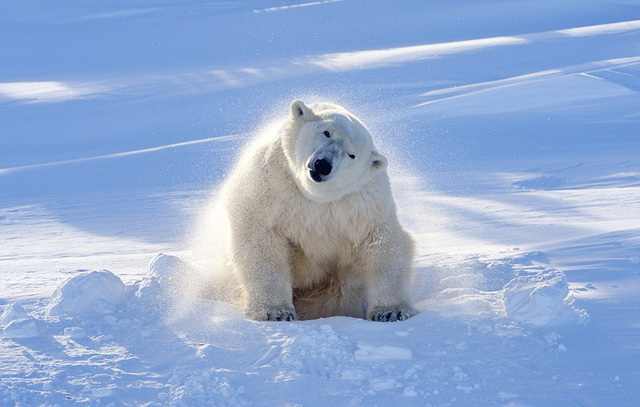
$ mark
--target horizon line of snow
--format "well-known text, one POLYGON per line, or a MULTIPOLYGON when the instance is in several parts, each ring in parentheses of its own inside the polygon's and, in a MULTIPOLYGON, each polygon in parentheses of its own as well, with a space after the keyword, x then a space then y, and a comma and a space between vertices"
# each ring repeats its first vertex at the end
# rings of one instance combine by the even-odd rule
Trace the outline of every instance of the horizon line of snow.
POLYGON ((5 168, 0 168, 0 176, 20 171, 44 168, 63 165, 74 164, 106 159, 117 158, 154 152, 172 148, 187 146, 210 142, 222 142, 235 140, 244 135, 242 134, 236 134, 234 135, 220 136, 182 142, 142 149, 124 152, 88 157, 58 161, 46 163, 34 164, 5 168))

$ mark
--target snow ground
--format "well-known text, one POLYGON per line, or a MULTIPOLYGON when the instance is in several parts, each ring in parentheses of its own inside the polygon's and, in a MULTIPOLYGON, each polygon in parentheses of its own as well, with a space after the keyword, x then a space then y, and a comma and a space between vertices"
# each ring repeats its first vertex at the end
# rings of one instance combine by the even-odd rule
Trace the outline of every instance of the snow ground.
POLYGON ((9 1, 0 5, 0 405, 120 405, 319 406, 328 405, 407 406, 634 406, 640 398, 640 126, 640 3, 635 1, 387 2, 358 1, 102 2, 9 1), (181 258, 189 258, 191 231, 243 144, 268 120, 282 115, 291 99, 330 100, 345 105, 364 119, 390 158, 392 179, 402 221, 418 240, 414 297, 423 313, 402 323, 384 324, 344 318, 288 323, 256 323, 245 319, 223 304, 177 295, 170 287, 181 258))

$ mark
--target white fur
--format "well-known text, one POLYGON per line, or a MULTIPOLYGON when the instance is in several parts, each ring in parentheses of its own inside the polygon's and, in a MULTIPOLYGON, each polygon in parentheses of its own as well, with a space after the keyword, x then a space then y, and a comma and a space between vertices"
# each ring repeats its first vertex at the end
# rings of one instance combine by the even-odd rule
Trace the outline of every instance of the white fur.
POLYGON ((369 132, 359 120, 341 107, 331 104, 306 105, 299 100, 291 104, 291 115, 274 137, 264 140, 246 151, 223 186, 221 200, 229 226, 230 238, 226 255, 231 274, 241 289, 241 304, 247 315, 255 320, 304 319, 341 315, 381 320, 406 319, 415 313, 409 299, 408 289, 413 253, 413 240, 399 225, 386 171, 387 161, 375 148, 369 132), (325 157, 334 165, 325 182, 315 182, 310 175, 308 165, 319 157, 325 157))

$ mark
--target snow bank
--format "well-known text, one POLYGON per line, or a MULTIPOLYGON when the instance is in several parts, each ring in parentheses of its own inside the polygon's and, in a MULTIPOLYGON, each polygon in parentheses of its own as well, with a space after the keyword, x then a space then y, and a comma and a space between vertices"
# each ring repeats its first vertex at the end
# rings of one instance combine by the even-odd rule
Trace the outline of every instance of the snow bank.
POLYGON ((55 316, 64 315, 75 316, 92 313, 103 314, 108 314, 114 312, 118 306, 125 301, 125 285, 119 278, 111 272, 106 270, 84 273, 71 278, 61 285, 56 289, 46 310, 47 316, 55 316))
POLYGON ((30 316, 21 304, 17 303, 12 303, 7 306, 4 311, 0 317, 0 326, 5 326, 14 321, 20 319, 26 318, 30 316))
POLYGON ((172 288, 177 286, 179 275, 183 262, 178 257, 161 254, 158 254, 149 264, 147 274, 139 281, 134 284, 135 292, 135 296, 154 308, 158 310, 164 306, 172 288))
POLYGON ((564 273, 556 270, 550 270, 518 276, 509 282, 504 289, 504 300, 506 315, 515 321, 541 326, 548 325, 555 325, 565 322, 585 322, 588 317, 586 311, 572 306, 572 300, 569 294, 569 287, 564 273))
POLYGON ((503 299, 506 316, 514 321, 539 326, 557 325, 565 323, 586 323, 589 318, 587 311, 574 306, 566 276, 562 271, 549 267, 549 259, 544 253, 537 251, 520 254, 514 260, 514 277, 503 288, 503 299))
POLYGON ((31 317, 29 318, 19 319, 10 322, 3 330, 6 336, 13 339, 25 339, 37 337, 40 333, 39 321, 31 317))
MULTIPOLYGON (((358 392, 350 392, 347 405, 397 404, 398 400, 428 400, 442 404, 454 398, 472 403, 476 394, 505 390, 494 386, 502 381, 485 378, 486 361, 496 361, 497 355, 484 355, 487 349, 511 353, 510 341, 527 342, 512 349, 567 351, 561 335, 552 332, 542 339, 528 336, 526 324, 541 326, 577 322, 576 312, 566 300, 568 292, 563 274, 548 267, 543 253, 523 253, 492 261, 475 258, 451 259, 431 268, 418 267, 419 282, 427 287, 416 291, 423 305, 428 302, 453 309, 466 309, 462 319, 439 316, 433 306, 406 322, 385 324, 344 317, 289 323, 257 323, 243 318, 228 306, 206 298, 194 297, 183 281, 193 269, 177 256, 159 254, 151 261, 145 277, 126 286, 117 275, 105 270, 81 273, 60 285, 41 309, 30 312, 17 302, 6 306, 0 320, 5 336, 19 344, 32 344, 44 358, 52 358, 62 373, 33 390, 10 384, 0 391, 9 402, 56 404, 69 399, 80 405, 107 405, 111 403, 188 406, 193 405, 270 406, 266 388, 289 395, 286 401, 291 405, 341 404, 345 401, 341 391, 358 387, 358 392), (118 378, 123 375, 131 378, 124 382, 118 378), (298 392, 301 387, 312 389, 307 392, 298 392), (425 281, 431 271, 433 279, 425 281)), ((26 356, 33 358, 31 349, 23 348, 26 356)), ((505 375, 513 374, 505 365, 505 375)))
POLYGON ((519 323, 537 326, 551 326, 566 323, 582 323, 588 321, 589 317, 587 312, 574 306, 565 274, 561 271, 550 267, 548 258, 543 252, 514 253, 507 257, 496 259, 483 259, 477 256, 446 258, 431 258, 421 263, 432 262, 436 265, 426 265, 418 270, 418 286, 415 293, 423 309, 433 309, 445 314, 461 315, 467 318, 506 318, 512 323, 519 323))
MULTIPOLYGON (((56 316, 65 315, 75 317, 93 314, 105 315, 114 313, 117 309, 134 306, 143 307, 144 311, 156 314, 164 312, 171 308, 173 302, 179 302, 179 290, 188 288, 185 280, 189 279, 194 271, 188 264, 177 257, 158 253, 151 261, 143 278, 126 287, 118 276, 107 270, 88 272, 82 273, 69 279, 58 287, 52 296, 46 309, 46 316, 56 316)), ((11 308, 11 313, 19 313, 21 308, 11 308)))
POLYGON ((3 327, 3 331, 6 336, 13 339, 25 339, 37 337, 40 333, 41 327, 41 323, 34 318, 31 314, 27 312, 21 304, 17 303, 12 303, 7 306, 0 317, 0 327, 3 327))
MULTIPOLYGON (((564 272, 548 267, 548 260, 542 252, 519 253, 503 259, 483 260, 477 257, 441 260, 439 264, 417 268, 417 288, 414 296, 421 309, 461 316, 468 320, 493 319, 501 326, 508 326, 511 333, 520 324, 536 326, 555 326, 561 324, 587 322, 589 317, 586 311, 575 307, 564 272)), ((212 319, 242 318, 230 308, 198 296, 185 281, 190 281, 194 269, 186 262, 175 256, 159 254, 150 263, 146 276, 127 287, 117 275, 105 270, 81 273, 60 285, 48 301, 44 311, 44 318, 65 316, 81 323, 91 319, 95 315, 102 316, 109 326, 117 325, 123 312, 133 318, 142 319, 152 316, 158 322, 182 319, 187 329, 192 329, 205 314, 212 319)), ((309 336, 302 336, 290 342, 290 353, 306 355, 303 365, 299 359, 288 359, 285 352, 281 361, 285 364, 292 364, 303 371, 321 371, 332 353, 337 361, 349 353, 354 360, 367 361, 412 359, 412 350, 394 346, 375 346, 363 341, 357 343, 357 349, 353 351, 344 348, 329 325, 323 325, 318 334, 324 339, 309 341, 309 336)), ((7 337, 15 339, 33 338, 42 334, 45 324, 30 313, 18 302, 7 305, 0 317, 0 326, 7 337)), ((82 339, 88 334, 78 326, 67 326, 63 334, 72 339, 82 339)))
MULTIPOLYGON (((449 259, 444 263, 417 269, 418 287, 414 296, 422 309, 433 309, 452 314, 464 315, 471 318, 507 318, 513 322, 541 326, 588 321, 587 311, 574 307, 566 277, 562 271, 549 267, 547 257, 542 252, 528 252, 497 260, 483 260, 477 257, 461 259, 449 259)), ((115 274, 105 270, 83 273, 68 280, 55 290, 46 309, 46 316, 99 314, 104 315, 112 313, 123 305, 143 307, 146 312, 167 315, 171 309, 199 300, 189 286, 192 268, 188 263, 175 256, 159 254, 150 262, 148 271, 144 277, 127 288, 115 274)), ((18 303, 7 307, 0 320, 6 327, 10 322, 32 317, 18 303)), ((382 353, 370 352, 364 344, 360 351, 360 356, 383 357, 388 352, 378 349, 382 353)))

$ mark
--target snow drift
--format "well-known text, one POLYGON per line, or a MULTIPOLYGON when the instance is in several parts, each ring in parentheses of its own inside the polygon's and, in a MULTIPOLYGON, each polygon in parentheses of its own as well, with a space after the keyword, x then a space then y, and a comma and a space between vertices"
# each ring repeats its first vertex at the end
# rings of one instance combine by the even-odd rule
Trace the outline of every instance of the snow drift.
MULTIPOLYGON (((107 404, 112 401, 177 405, 268 405, 268 400, 247 399, 248 386, 265 370, 274 372, 274 386, 286 389, 295 383, 305 383, 318 380, 362 386, 367 389, 361 400, 395 389, 405 397, 426 396, 426 391, 421 381, 435 373, 426 371, 423 363, 444 351, 410 345, 412 339, 425 339, 420 333, 424 326, 442 326, 441 311, 446 311, 448 318, 462 318, 485 342, 497 337, 522 337, 522 328, 515 327, 520 322, 540 326, 583 321, 586 313, 571 307, 566 282, 560 272, 549 271, 531 260, 542 257, 540 253, 522 255, 516 263, 486 264, 477 261, 461 274, 453 276, 442 270, 419 270, 418 277, 441 271, 436 285, 428 290, 418 289, 415 295, 424 308, 423 313, 404 323, 379 323, 341 317, 305 322, 258 324, 243 317, 226 304, 198 297, 187 298, 192 292, 181 291, 179 282, 187 263, 175 256, 161 254, 152 259, 145 277, 126 286, 116 274, 106 271, 83 272, 63 282, 45 302, 44 311, 28 312, 19 301, 8 305, 0 318, 5 335, 30 347, 52 359, 65 374, 75 378, 52 377, 45 382, 46 391, 26 393, 4 401, 34 400, 54 404, 66 399, 81 403, 107 404), (122 374, 137 375, 135 391, 127 385, 121 388, 116 378, 122 374), (373 334, 383 332, 403 340, 392 345, 373 334), (478 312, 478 303, 494 303, 493 312, 478 312), (228 368, 239 360, 246 372, 234 372, 228 368), (54 349, 60 346, 75 355, 71 358, 54 349), (155 349, 172 349, 172 353, 155 354, 155 349), (424 359, 423 351, 432 355, 424 359)), ((478 390, 461 368, 453 368, 457 389, 467 395, 478 390)), ((457 352, 468 350, 468 345, 461 342, 453 345, 457 352)), ((317 396, 328 388, 299 397, 317 396)), ((330 393, 324 396, 327 400, 338 395, 330 393)))

